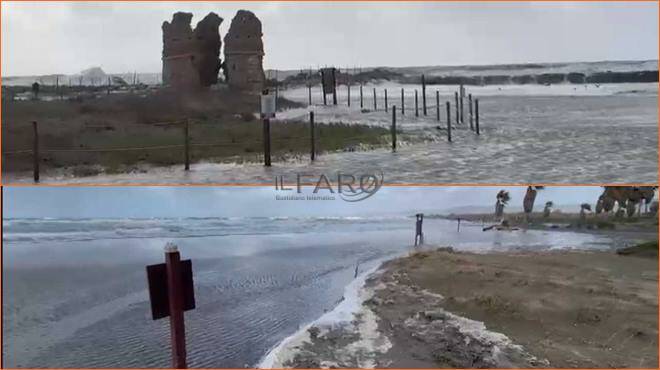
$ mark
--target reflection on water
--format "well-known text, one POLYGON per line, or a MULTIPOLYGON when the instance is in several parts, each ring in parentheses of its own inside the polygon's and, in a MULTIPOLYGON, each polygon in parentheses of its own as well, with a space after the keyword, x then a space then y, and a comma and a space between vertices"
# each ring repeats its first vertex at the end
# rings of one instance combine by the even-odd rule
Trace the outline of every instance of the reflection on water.
MULTIPOLYGON (((165 242, 173 239, 180 247, 183 257, 192 258, 197 308, 186 314, 189 365, 195 367, 234 367, 253 366, 278 342, 336 305, 345 287, 353 278, 356 262, 364 272, 382 260, 410 250, 414 234, 414 218, 402 217, 377 218, 237 218, 120 220, 3 220, 3 313, 3 358, 7 367, 166 367, 170 364, 168 320, 151 321, 144 265, 162 262, 165 242)), ((480 224, 462 223, 460 234, 454 222, 427 218, 423 225, 427 244, 447 245, 470 251, 559 248, 609 248, 610 239, 586 234, 531 231, 503 232, 482 232, 480 224)))

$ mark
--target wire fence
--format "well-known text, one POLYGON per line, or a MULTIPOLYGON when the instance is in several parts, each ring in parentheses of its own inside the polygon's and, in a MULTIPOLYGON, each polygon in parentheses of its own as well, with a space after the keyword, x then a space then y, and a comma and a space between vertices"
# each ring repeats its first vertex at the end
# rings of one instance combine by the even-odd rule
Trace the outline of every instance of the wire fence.
MULTIPOLYGON (((178 152, 183 158, 185 169, 189 169, 191 157, 191 149, 233 148, 236 154, 241 150, 252 153, 263 153, 264 165, 270 166, 273 143, 281 149, 302 148, 307 148, 310 152, 310 159, 314 161, 320 148, 318 140, 323 139, 323 127, 316 127, 314 121, 314 111, 277 121, 280 122, 303 121, 309 118, 309 128, 305 130, 298 129, 298 135, 287 135, 277 130, 271 132, 271 121, 264 118, 261 138, 257 132, 252 132, 249 139, 242 135, 238 139, 234 137, 230 140, 211 141, 203 140, 199 141, 191 140, 190 129, 194 128, 199 129, 210 124, 191 119, 123 125, 119 127, 124 129, 130 125, 138 125, 141 130, 150 130, 154 127, 168 128, 180 128, 183 132, 172 137, 172 143, 161 144, 108 147, 72 148, 50 147, 40 142, 39 127, 38 122, 32 122, 32 147, 1 152, 3 156, 18 156, 27 155, 33 157, 33 171, 34 181, 38 183, 40 175, 39 165, 43 154, 75 154, 98 153, 143 152, 173 150, 178 152)), ((387 89, 382 89, 379 94, 377 88, 372 88, 370 96, 364 93, 364 88, 359 89, 360 93, 352 99, 350 93, 344 103, 348 106, 358 103, 364 113, 371 112, 371 107, 375 111, 385 111, 391 114, 390 134, 392 151, 396 152, 397 136, 397 116, 400 122, 407 111, 417 117, 421 115, 428 116, 435 112, 435 120, 446 122, 447 141, 452 143, 452 130, 462 125, 480 135, 479 114, 479 99, 473 99, 472 94, 466 95, 463 86, 454 95, 454 108, 449 100, 441 105, 439 93, 436 89, 435 94, 425 94, 426 87, 423 83, 420 95, 415 89, 413 106, 406 106, 409 97, 404 89, 400 89, 399 94, 388 95, 387 89), (468 112, 465 111, 467 97, 468 112), (400 101, 403 105, 397 106, 400 101)), ((328 138, 335 142, 340 141, 343 146, 363 143, 374 144, 374 134, 357 134, 328 138)), ((108 129, 108 125, 86 125, 85 129, 108 129)), ((337 90, 335 86, 332 105, 339 105, 336 96, 337 90)), ((311 85, 308 86, 310 107, 312 102, 311 85)), ((323 105, 329 105, 326 97, 323 105)), ((202 131, 198 136, 206 136, 202 131)), ((220 127, 217 123, 212 126, 220 127)))
MULTIPOLYGON (((177 158, 179 162, 183 160, 186 170, 189 170, 193 150, 203 150, 206 155, 208 150, 225 149, 233 155, 256 155, 263 154, 263 158, 270 157, 273 148, 286 153, 294 148, 298 151, 309 151, 313 161, 320 151, 323 150, 322 142, 327 142, 328 150, 335 150, 338 145, 344 146, 359 144, 384 145, 383 133, 361 132, 364 128, 347 128, 339 133, 330 131, 325 136, 326 127, 315 127, 312 120, 307 128, 303 124, 281 129, 276 128, 271 133, 269 120, 262 121, 263 131, 259 136, 259 130, 254 126, 260 122, 252 122, 252 127, 245 131, 240 131, 229 138, 221 140, 209 140, 206 130, 213 127, 221 130, 222 125, 189 119, 176 121, 145 124, 126 124, 113 129, 112 131, 123 129, 127 131, 121 135, 136 135, 130 126, 135 126, 141 130, 139 133, 146 132, 154 127, 168 128, 179 128, 181 132, 171 132, 162 139, 169 141, 180 140, 178 142, 150 145, 136 145, 93 147, 66 147, 48 146, 49 135, 40 134, 40 125, 36 122, 32 122, 31 132, 23 132, 24 138, 31 135, 32 147, 3 151, 2 156, 27 156, 33 158, 32 166, 34 182, 40 182, 40 164, 49 155, 69 155, 80 154, 85 162, 91 159, 85 155, 139 152, 169 151, 167 157, 177 158)), ((96 126, 84 126, 89 129, 108 129, 108 125, 96 126)), ((298 123, 307 114, 294 118, 298 123)), ((269 160, 265 165, 270 165, 269 160)))

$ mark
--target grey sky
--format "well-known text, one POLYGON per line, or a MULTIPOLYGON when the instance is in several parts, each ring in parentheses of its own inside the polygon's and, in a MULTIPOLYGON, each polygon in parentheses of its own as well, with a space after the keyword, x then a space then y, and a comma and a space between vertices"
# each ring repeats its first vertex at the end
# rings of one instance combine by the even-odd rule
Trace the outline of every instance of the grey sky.
MULTIPOLYGON (((39 217, 87 218, 92 217, 120 218, 127 217, 241 217, 260 216, 265 217, 288 216, 356 216, 426 212, 441 212, 458 206, 479 206, 490 207, 494 205, 496 192, 501 189, 509 190, 512 197, 509 209, 520 209, 526 187, 383 187, 378 193, 361 202, 349 203, 339 199, 332 201, 309 201, 275 200, 275 190, 271 187, 244 188, 216 187, 4 187, 3 214, 5 218, 39 217)), ((536 204, 540 208, 548 199, 559 205, 577 205, 583 202, 594 204, 603 188, 594 187, 549 187, 538 193, 536 204)), ((319 195, 327 195, 328 191, 321 191, 319 195)), ((578 211, 577 206, 569 211, 578 211)))
POLYGON ((616 60, 658 59, 658 2, 598 3, 592 2, 574 3, 564 2, 458 3, 436 2, 412 3, 246 2, 2 2, 2 76, 60 73, 76 73, 91 66, 100 66, 107 72, 160 72, 162 39, 160 25, 176 11, 194 12, 194 24, 211 10, 225 19, 220 29, 223 37, 236 10, 243 8, 254 11, 263 22, 266 53, 264 63, 266 68, 292 69, 327 64, 342 66, 401 66, 616 60))

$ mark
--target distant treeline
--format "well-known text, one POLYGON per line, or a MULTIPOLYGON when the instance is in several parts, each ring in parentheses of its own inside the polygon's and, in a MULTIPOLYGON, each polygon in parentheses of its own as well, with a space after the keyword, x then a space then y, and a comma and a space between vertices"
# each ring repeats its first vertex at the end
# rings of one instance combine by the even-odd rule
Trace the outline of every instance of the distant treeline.
MULTIPOLYGON (((451 76, 425 76, 426 83, 430 85, 490 85, 513 84, 541 84, 541 85, 566 83, 581 84, 624 83, 659 82, 658 70, 647 70, 645 71, 619 72, 606 71, 589 74, 570 72, 572 73, 551 73, 516 75, 451 76)), ((402 83, 417 84, 421 83, 421 76, 407 76, 401 73, 385 69, 378 68, 364 72, 347 74, 340 71, 336 75, 338 84, 345 84, 347 80, 354 84, 380 80, 394 81, 402 83)), ((320 85, 320 74, 315 71, 305 71, 281 80, 278 85, 320 85)), ((269 81, 270 86, 274 86, 278 83, 274 79, 269 81)))

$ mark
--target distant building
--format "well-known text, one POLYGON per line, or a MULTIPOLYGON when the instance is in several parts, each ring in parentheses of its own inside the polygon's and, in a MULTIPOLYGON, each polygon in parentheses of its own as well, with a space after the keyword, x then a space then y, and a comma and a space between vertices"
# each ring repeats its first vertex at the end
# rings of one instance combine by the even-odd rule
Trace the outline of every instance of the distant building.
POLYGON ((221 41, 219 33, 219 27, 223 20, 216 14, 212 12, 199 22, 194 30, 191 27, 192 13, 177 12, 173 15, 172 22, 164 22, 162 26, 163 36, 163 52, 162 56, 163 64, 163 84, 176 88, 189 89, 196 89, 210 86, 218 82, 218 74, 221 66, 220 53, 221 41))
POLYGON ((265 85, 265 75, 263 69, 263 61, 264 51, 262 37, 262 26, 260 21, 252 12, 240 9, 232 20, 229 30, 224 39, 225 45, 224 53, 225 57, 224 70, 228 85, 232 88, 252 93, 260 93, 265 85))

